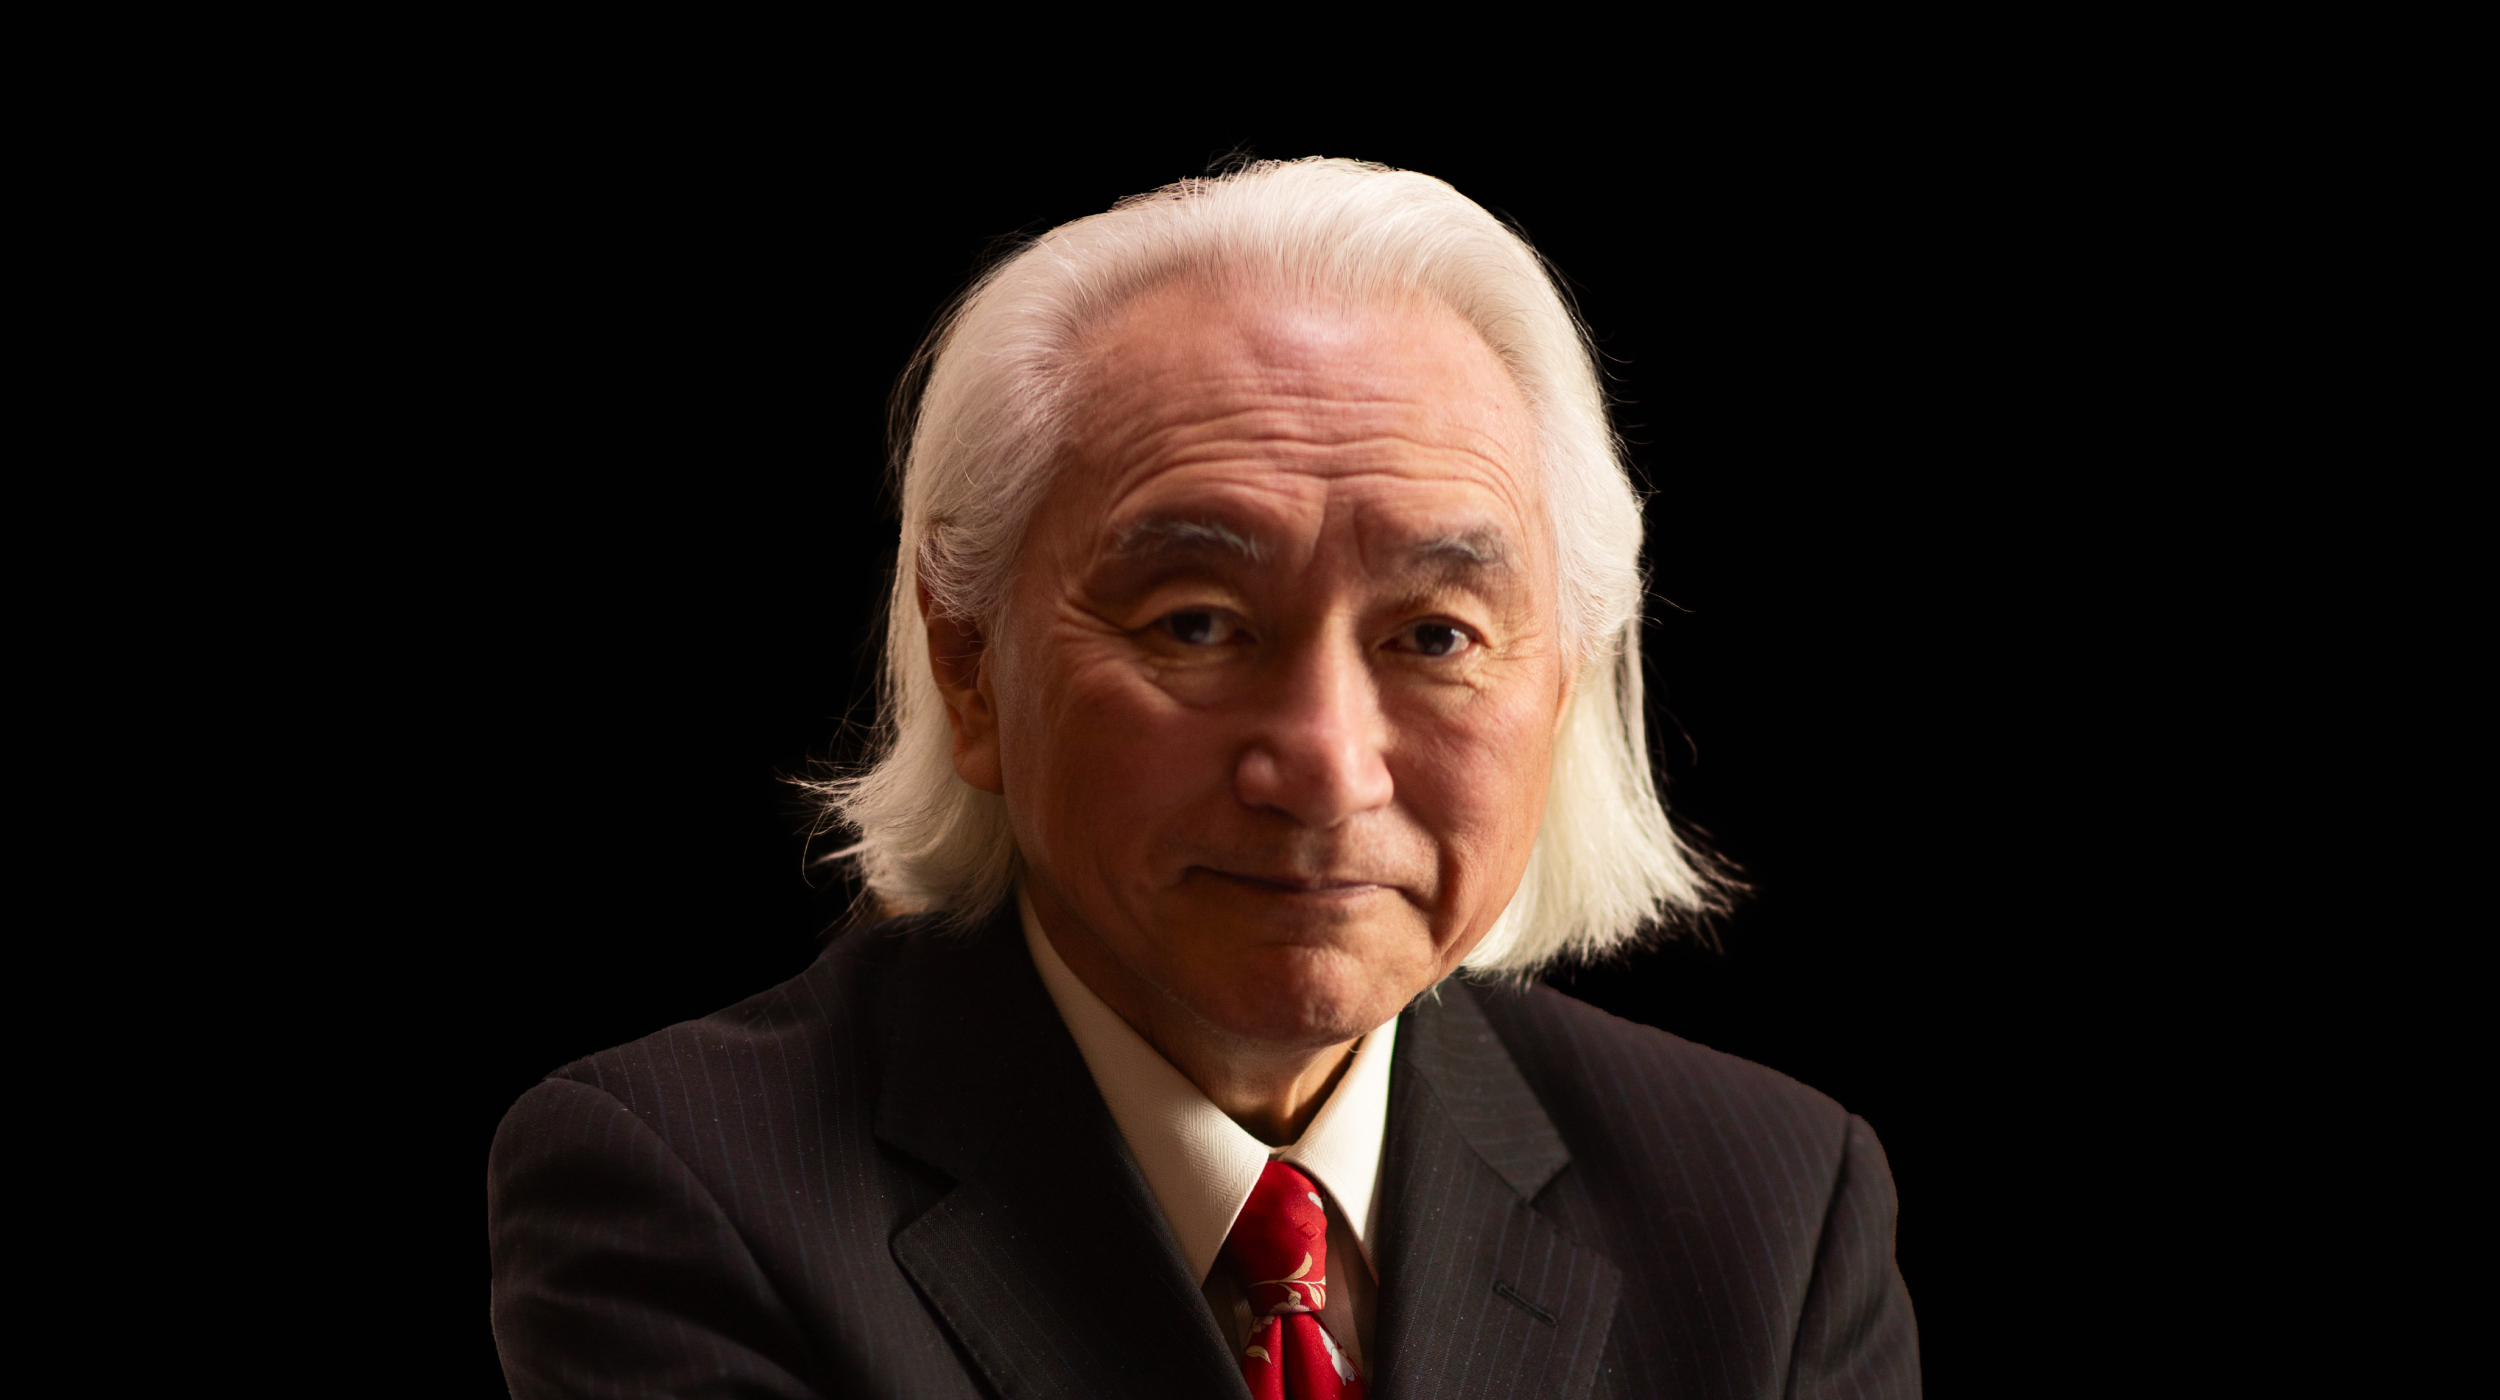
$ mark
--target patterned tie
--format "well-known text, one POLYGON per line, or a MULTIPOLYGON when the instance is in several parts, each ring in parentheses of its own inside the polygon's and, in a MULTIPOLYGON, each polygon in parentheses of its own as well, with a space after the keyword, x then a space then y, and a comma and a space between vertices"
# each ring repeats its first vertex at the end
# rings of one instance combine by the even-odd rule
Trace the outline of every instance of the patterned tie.
POLYGON ((1327 1222, 1322 1197, 1309 1179, 1284 1163, 1270 1160, 1232 1228, 1220 1255, 1241 1283, 1256 1321, 1243 1356, 1243 1369, 1253 1400, 1365 1400, 1366 1386, 1315 1317, 1326 1305, 1327 1222))

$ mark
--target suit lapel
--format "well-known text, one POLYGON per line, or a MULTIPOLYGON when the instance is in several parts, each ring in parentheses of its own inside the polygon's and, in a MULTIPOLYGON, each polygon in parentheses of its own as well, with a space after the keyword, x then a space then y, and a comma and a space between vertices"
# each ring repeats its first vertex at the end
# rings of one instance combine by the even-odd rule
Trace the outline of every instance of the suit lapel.
POLYGON ((881 1036, 885 1050, 876 1129, 879 1138, 954 1178, 955 1187, 894 1237, 894 1255, 1001 1397, 1246 1396, 1246 1387, 1130 1152, 1029 960, 1012 906, 969 939, 916 936, 901 950, 881 1036))
POLYGON ((1586 1394, 1596 1377, 1620 1284, 1620 1273, 1607 1258, 1568 1239, 1530 1205, 1537 1194, 1570 1160, 1564 1144, 1464 984, 1453 981, 1417 1002, 1402 1019, 1394 1064, 1382 1180, 1377 1386, 1379 1398, 1537 1395, 1569 1400, 1586 1394))

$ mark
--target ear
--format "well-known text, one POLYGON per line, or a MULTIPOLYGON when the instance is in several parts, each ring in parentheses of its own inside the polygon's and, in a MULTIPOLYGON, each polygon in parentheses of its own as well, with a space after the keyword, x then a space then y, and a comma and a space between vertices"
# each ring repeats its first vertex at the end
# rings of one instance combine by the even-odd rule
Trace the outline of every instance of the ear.
POLYGON ((1580 668, 1576 665, 1566 666, 1552 734, 1549 742, 1558 741, 1569 720, 1572 705, 1575 699, 1580 677, 1580 668))
POLYGON ((986 639, 977 625, 969 620, 945 615, 934 607, 925 586, 918 589, 918 599, 926 634, 933 677, 947 707, 955 771, 969 784, 984 791, 1004 794, 996 708, 993 701, 986 639))

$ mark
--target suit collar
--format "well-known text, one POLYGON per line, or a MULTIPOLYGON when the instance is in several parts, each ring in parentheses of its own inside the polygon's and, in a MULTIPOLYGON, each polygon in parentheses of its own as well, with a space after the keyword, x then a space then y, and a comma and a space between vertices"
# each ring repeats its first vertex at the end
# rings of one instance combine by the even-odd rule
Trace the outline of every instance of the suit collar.
POLYGON ((1383 1168, 1379 1316, 1374 1353, 1378 1400, 1410 1395, 1537 1395, 1576 1400, 1593 1386, 1621 1284, 1620 1271, 1603 1255, 1568 1238, 1533 1208, 1534 1198, 1570 1164, 1568 1148, 1478 1005, 1478 990, 1454 979, 1421 999, 1401 1018, 1383 1168))
POLYGON ((1571 1160, 1563 1139, 1478 1005, 1479 989, 1453 978, 1421 997, 1400 1021, 1408 1030, 1398 1058, 1433 1086, 1452 1130, 1524 1201, 1531 1201, 1571 1160))
MULTIPOLYGON (((881 1032, 878 1138, 953 1178, 955 1188, 895 1235, 893 1254, 1000 1396, 1247 1396, 1247 1390, 1160 1211, 1033 967, 1010 905, 978 932, 959 937, 906 927, 896 946, 881 1032)), ((1382 1165, 1374 1396, 1531 1394, 1577 1400, 1593 1383, 1620 1286, 1620 1272, 1602 1255, 1568 1239, 1530 1204, 1571 1161, 1562 1139, 1479 1007, 1475 989, 1453 980, 1420 1000, 1399 1020, 1382 1165)))
POLYGON ((968 937, 911 930, 896 950, 879 1039, 883 1048, 875 1131, 881 1140, 948 1175, 955 1187, 893 1238, 893 1254, 999 1395, 1018 1397, 1247 1395, 1243 1381, 1166 1224, 1022 945, 1012 905, 968 937))

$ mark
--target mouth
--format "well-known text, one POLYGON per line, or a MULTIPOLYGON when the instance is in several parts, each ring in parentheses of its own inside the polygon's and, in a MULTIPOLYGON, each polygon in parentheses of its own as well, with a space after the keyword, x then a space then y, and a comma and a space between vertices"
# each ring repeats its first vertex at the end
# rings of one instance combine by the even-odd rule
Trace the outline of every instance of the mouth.
POLYGON ((1276 895, 1332 900, 1357 898, 1376 893, 1395 893, 1395 887, 1380 882, 1357 879, 1291 874, 1260 874, 1194 866, 1189 868, 1191 873, 1203 874, 1245 889, 1276 895))

